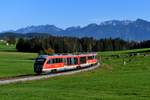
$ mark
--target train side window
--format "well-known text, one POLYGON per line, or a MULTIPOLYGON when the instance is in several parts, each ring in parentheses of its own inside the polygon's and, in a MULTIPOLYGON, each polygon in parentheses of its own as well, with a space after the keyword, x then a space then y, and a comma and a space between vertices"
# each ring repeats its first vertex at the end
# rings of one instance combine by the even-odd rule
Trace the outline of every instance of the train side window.
POLYGON ((56 59, 52 59, 52 63, 56 63, 56 59))
POLYGON ((59 58, 56 58, 56 63, 59 63, 60 62, 59 58))
POLYGON ((93 59, 97 58, 95 57, 97 56, 93 56, 93 59))
POLYGON ((92 60, 94 57, 92 56, 88 56, 88 60, 92 60))
POLYGON ((71 58, 67 58, 67 65, 71 65, 71 58))
POLYGON ((69 62, 70 66, 72 63, 72 59, 70 57, 69 62))
POLYGON ((67 65, 67 60, 68 59, 64 58, 62 59, 65 65, 67 65))
POLYGON ((53 58, 53 63, 62 63, 62 58, 55 58, 54 60, 53 58))
POLYGON ((52 64, 52 59, 49 59, 47 63, 48 64, 52 64))
POLYGON ((58 58, 58 63, 61 63, 61 58, 58 58))
POLYGON ((74 65, 74 58, 71 58, 71 64, 74 65))
POLYGON ((61 59, 60 57, 60 63, 64 62, 63 61, 62 57, 61 59))
POLYGON ((80 60, 80 64, 82 64, 86 63, 86 57, 81 57, 80 60))

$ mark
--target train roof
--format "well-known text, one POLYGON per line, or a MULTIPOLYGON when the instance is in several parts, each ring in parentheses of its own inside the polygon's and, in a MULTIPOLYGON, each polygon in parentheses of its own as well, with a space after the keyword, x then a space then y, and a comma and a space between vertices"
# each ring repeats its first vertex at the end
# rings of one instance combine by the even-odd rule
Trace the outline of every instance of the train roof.
POLYGON ((52 58, 61 57, 65 57, 78 56, 93 56, 94 55, 95 57, 96 53, 89 53, 87 54, 59 54, 45 55, 39 55, 38 58, 45 58, 49 57, 52 58))

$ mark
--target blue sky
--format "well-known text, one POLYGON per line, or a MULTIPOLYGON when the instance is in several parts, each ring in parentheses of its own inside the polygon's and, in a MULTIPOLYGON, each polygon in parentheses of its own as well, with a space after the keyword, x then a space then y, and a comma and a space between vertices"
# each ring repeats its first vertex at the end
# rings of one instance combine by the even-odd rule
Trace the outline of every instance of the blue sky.
POLYGON ((90 23, 98 23, 98 24, 103 21, 115 19, 122 20, 126 20, 126 19, 130 20, 134 20, 138 18, 141 18, 150 21, 150 0, 0 0, 0 31, 3 31, 12 29, 16 29, 32 25, 41 25, 50 24, 55 25, 61 28, 65 28, 71 26, 77 26, 79 25, 84 26, 90 23))

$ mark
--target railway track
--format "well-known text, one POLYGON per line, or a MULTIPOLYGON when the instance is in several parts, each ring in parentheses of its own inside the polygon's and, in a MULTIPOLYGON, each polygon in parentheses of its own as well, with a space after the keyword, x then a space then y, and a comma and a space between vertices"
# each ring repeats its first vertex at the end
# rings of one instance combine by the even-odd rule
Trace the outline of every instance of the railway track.
POLYGON ((29 75, 25 75, 13 77, 5 78, 1 78, 0 81, 0 85, 13 83, 20 82, 28 81, 35 80, 45 79, 58 76, 65 75, 75 74, 76 73, 83 72, 87 71, 92 70, 99 67, 100 66, 99 62, 97 65, 94 65, 90 67, 86 67, 81 69, 71 70, 62 72, 52 73, 40 75, 31 75, 33 74, 29 75))

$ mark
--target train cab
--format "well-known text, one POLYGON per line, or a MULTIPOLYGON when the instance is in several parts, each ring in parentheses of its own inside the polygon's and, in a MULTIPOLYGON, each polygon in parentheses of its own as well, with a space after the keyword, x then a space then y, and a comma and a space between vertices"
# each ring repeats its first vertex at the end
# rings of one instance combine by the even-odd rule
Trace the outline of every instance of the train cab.
POLYGON ((37 58, 36 59, 34 65, 34 72, 38 74, 42 73, 43 67, 45 63, 48 56, 46 55, 42 55, 37 58))

